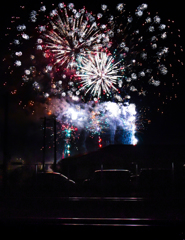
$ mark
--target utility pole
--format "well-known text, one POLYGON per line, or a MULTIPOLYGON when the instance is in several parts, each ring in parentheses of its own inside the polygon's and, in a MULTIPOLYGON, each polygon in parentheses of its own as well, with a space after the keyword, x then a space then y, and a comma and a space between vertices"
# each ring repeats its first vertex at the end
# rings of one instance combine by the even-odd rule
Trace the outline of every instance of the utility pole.
POLYGON ((4 125, 3 142, 3 187, 4 191, 6 191, 7 181, 7 172, 8 156, 8 123, 9 115, 8 117, 9 113, 9 96, 8 91, 6 94, 5 92, 4 99, 4 125))
POLYGON ((43 167, 43 172, 45 168, 45 160, 46 146, 46 117, 40 119, 43 119, 43 159, 42 163, 43 167))
POLYGON ((57 149, 56 136, 56 118, 54 118, 54 171, 56 171, 56 167, 57 153, 57 149))

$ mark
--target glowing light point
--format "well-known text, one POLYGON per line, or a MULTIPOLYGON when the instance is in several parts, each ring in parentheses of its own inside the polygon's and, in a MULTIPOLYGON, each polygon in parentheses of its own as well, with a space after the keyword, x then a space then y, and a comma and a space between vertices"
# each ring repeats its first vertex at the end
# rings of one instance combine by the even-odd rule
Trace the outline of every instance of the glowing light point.
POLYGON ((101 8, 104 12, 107 8, 107 5, 103 4, 102 3, 101 8))
POLYGON ((22 33, 22 38, 26 40, 29 40, 30 37, 28 37, 30 36, 24 33, 23 35, 22 33))
POLYGON ((143 11, 139 10, 138 12, 137 10, 135 14, 139 17, 141 17, 143 15, 143 11))
POLYGON ((83 86, 78 90, 82 90, 86 89, 85 92, 86 95, 89 91, 94 96, 100 97, 102 93, 102 92, 109 93, 113 90, 117 92, 117 88, 114 86, 118 84, 118 81, 119 77, 123 77, 118 75, 118 70, 119 72, 118 64, 121 62, 114 63, 114 57, 110 56, 103 52, 98 52, 95 56, 90 54, 86 57, 82 58, 81 65, 79 65, 78 74, 75 76, 81 78, 81 83, 83 86))
POLYGON ((22 65, 21 61, 17 60, 15 62, 15 66, 19 67, 20 66, 22 65))
POLYGON ((138 141, 137 137, 136 139, 135 136, 133 136, 131 143, 132 141, 132 145, 135 145, 133 146, 137 145, 138 141))
POLYGON ((19 57, 22 56, 22 52, 20 50, 19 52, 15 52, 15 55, 19 57))
POLYGON ((64 3, 60 3, 59 2, 58 7, 62 9, 62 8, 66 7, 64 5, 64 3))
POLYGON ((46 6, 41 6, 40 9, 40 11, 44 12, 45 10, 46 12, 46 6))
POLYGON ((116 7, 118 11, 122 11, 124 7, 124 4, 122 3, 117 4, 117 7, 116 7))

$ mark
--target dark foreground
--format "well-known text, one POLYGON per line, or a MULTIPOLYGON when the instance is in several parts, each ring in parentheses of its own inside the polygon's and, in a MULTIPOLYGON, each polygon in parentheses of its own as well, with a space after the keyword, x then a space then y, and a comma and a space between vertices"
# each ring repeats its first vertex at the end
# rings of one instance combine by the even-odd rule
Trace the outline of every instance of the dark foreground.
MULTIPOLYGON (((115 159, 106 151, 106 156, 99 154, 92 157, 92 164, 90 164, 90 155, 76 159, 69 159, 58 164, 58 171, 61 170, 61 173, 32 172, 25 166, 16 169, 9 177, 7 184, 7 189, 0 188, 0 227, 1 233, 17 233, 25 238, 32 235, 34 238, 41 234, 42 238, 51 234, 53 240, 55 232, 60 238, 79 237, 83 237, 88 238, 93 237, 97 238, 101 233, 103 238, 108 237, 112 234, 113 239, 121 238, 124 239, 185 239, 185 173, 184 150, 181 158, 171 154, 173 159, 164 158, 164 161, 155 157, 155 161, 153 160, 144 162, 143 158, 138 162, 115 159), (76 231, 80 232, 79 235, 74 235, 76 231), (101 159, 96 159, 98 155, 101 159), (26 230, 26 234, 22 233, 26 230)), ((149 156, 153 156, 156 151, 149 151, 149 156)), ((136 157, 141 154, 134 153, 136 157)), ((117 154, 122 151, 116 151, 117 154)))
POLYGON ((185 235, 185 222, 184 217, 185 215, 184 198, 179 199, 174 197, 168 198, 159 198, 125 197, 28 197, 30 198, 20 196, 14 197, 2 197, 0 204, 0 223, 1 229, 7 232, 9 230, 17 232, 27 229, 31 235, 40 232, 47 233, 51 233, 67 231, 69 235, 75 232, 70 230, 94 230, 90 233, 89 237, 97 231, 103 230, 105 234, 118 232, 129 233, 130 239, 138 234, 149 239, 167 239, 170 235, 170 239, 184 239, 185 235))

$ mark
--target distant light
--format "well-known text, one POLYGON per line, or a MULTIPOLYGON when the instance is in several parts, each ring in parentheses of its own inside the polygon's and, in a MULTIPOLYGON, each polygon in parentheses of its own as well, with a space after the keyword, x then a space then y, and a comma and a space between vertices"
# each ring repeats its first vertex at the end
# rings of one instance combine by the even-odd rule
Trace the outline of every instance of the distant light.
POLYGON ((78 112, 76 111, 74 110, 76 109, 71 108, 70 107, 69 112, 71 116, 71 119, 74 120, 76 120, 78 116, 78 112))
POLYGON ((22 33, 22 38, 26 40, 29 40, 29 35, 28 35, 24 33, 23 35, 22 33))
POLYGON ((133 137, 132 141, 132 145, 137 145, 138 141, 138 139, 134 137, 133 137))
POLYGON ((15 66, 19 67, 19 65, 20 67, 22 63, 20 62, 22 61, 17 60, 15 62, 15 66))
POLYGON ((47 98, 49 97, 49 93, 44 93, 44 97, 47 98))

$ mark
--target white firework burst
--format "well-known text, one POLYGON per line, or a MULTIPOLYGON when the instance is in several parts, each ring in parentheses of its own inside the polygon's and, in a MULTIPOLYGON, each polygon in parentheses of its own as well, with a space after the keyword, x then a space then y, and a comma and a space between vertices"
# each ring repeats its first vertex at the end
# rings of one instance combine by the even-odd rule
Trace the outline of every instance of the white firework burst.
POLYGON ((85 92, 86 95, 88 92, 94 96, 100 97, 102 92, 107 94, 108 95, 110 94, 112 90, 114 91, 118 91, 117 87, 118 81, 122 76, 117 74, 120 70, 119 65, 121 61, 119 61, 115 63, 114 60, 113 56, 111 56, 104 52, 98 52, 95 54, 90 54, 81 58, 81 62, 79 65, 78 71, 76 75, 76 76, 81 78, 80 84, 84 85, 78 90, 86 91, 85 92))
POLYGON ((103 46, 100 44, 102 36, 97 26, 95 19, 90 13, 86 12, 84 8, 78 11, 74 8, 70 16, 68 16, 69 12, 66 7, 62 9, 59 9, 59 11, 55 11, 55 14, 50 17, 52 17, 50 23, 52 29, 43 34, 44 38, 44 44, 45 52, 49 54, 53 59, 53 63, 58 65, 60 67, 65 64, 66 67, 76 67, 76 57, 80 54, 84 54, 88 50, 92 51, 93 50, 97 50, 103 46))

